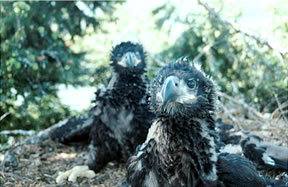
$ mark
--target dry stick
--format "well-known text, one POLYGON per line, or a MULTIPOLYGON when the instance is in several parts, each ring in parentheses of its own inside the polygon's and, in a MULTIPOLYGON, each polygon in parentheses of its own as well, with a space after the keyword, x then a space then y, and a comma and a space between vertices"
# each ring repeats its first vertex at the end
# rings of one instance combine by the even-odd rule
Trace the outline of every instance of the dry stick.
POLYGON ((226 27, 230 27, 237 33, 241 33, 248 37, 253 39, 259 44, 267 46, 270 49, 274 51, 280 55, 277 56, 279 56, 282 63, 284 62, 283 60, 285 57, 285 55, 281 52, 277 50, 273 47, 272 46, 269 42, 259 38, 260 37, 254 36, 256 35, 249 34, 246 32, 241 31, 243 30, 238 29, 231 23, 224 19, 212 8, 207 4, 201 1, 202 0, 197 0, 199 4, 205 8, 209 13, 209 14, 214 16, 216 18, 226 27))
POLYGON ((225 93, 221 92, 218 92, 219 95, 237 104, 241 106, 245 109, 251 112, 260 119, 260 120, 265 121, 265 117, 255 109, 251 107, 246 103, 242 101, 235 99, 234 98, 230 96, 225 93))
POLYGON ((42 130, 38 132, 36 132, 36 134, 28 138, 21 141, 22 142, 17 142, 16 144, 12 145, 6 149, 11 149, 11 150, 15 149, 20 146, 27 144, 36 143, 38 141, 43 141, 49 138, 51 133, 60 126, 68 120, 69 119, 65 119, 51 126, 46 129, 42 130))
POLYGON ((1 174, 4 178, 5 176, 17 178, 21 180, 24 180, 32 182, 34 181, 28 178, 17 175, 13 173, 10 173, 4 172, 2 170, 1 174))
MULTIPOLYGON (((285 106, 285 105, 283 106, 280 104, 277 94, 274 94, 274 96, 278 105, 278 106, 277 110, 278 109, 278 107, 281 112, 282 114, 285 112, 282 110, 285 106)), ((287 122, 287 118, 284 116, 286 115, 282 115, 284 120, 287 122)), ((288 105, 286 105, 286 106, 287 106, 288 105)), ((274 113, 274 112, 273 111, 273 113, 274 113)))
POLYGON ((0 117, 0 121, 1 121, 10 114, 12 113, 9 112, 7 112, 0 117))
POLYGON ((224 40, 220 40, 216 41, 211 44, 206 45, 203 49, 202 52, 197 55, 192 61, 194 64, 199 61, 200 58, 205 54, 213 47, 218 44, 222 42, 224 40))
POLYGON ((17 130, 8 130, 0 131, 0 135, 18 135, 27 136, 31 136, 37 133, 35 132, 37 131, 31 130, 24 130, 21 129, 17 130))
POLYGON ((149 53, 147 53, 149 57, 150 56, 151 59, 156 62, 158 66, 162 67, 166 65, 165 62, 163 62, 157 57, 149 53))
POLYGON ((47 174, 42 174, 45 176, 50 178, 55 179, 55 177, 47 174))
MULTIPOLYGON (((288 107, 288 101, 283 103, 279 106, 279 107, 272 112, 270 119, 273 119, 274 115, 279 112, 279 110, 283 109, 284 108, 288 107)), ((286 111, 281 111, 281 113, 279 114, 286 115, 284 114, 288 113, 288 110, 284 110, 286 111)))
POLYGON ((236 126, 239 130, 243 131, 243 129, 240 123, 239 124, 239 120, 235 117, 231 113, 223 103, 219 101, 220 105, 220 107, 222 107, 225 113, 236 125, 236 126))

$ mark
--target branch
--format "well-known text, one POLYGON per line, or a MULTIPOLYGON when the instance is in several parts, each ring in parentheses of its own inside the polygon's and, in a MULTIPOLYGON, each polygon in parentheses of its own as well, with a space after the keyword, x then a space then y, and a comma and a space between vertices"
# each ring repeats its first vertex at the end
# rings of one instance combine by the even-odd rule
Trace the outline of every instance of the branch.
POLYGON ((277 94, 274 94, 274 96, 276 100, 278 107, 272 114, 271 117, 273 117, 273 115, 277 112, 279 111, 277 110, 280 110, 283 117, 286 122, 288 122, 288 121, 284 113, 283 108, 287 107, 288 105, 288 103, 284 103, 281 105, 278 98, 277 94))
POLYGON ((9 112, 7 112, 0 117, 0 121, 1 121, 10 114, 12 113, 9 112))
POLYGON ((238 100, 230 96, 225 93, 221 92, 218 92, 218 95, 227 99, 241 106, 245 109, 252 113, 256 116, 263 121, 265 121, 265 117, 259 112, 255 109, 251 107, 246 103, 240 100, 238 100))
MULTIPOLYGON (((149 53, 147 53, 150 58, 155 62, 156 62, 156 64, 160 67, 162 67, 166 65, 163 61, 162 63, 162 60, 161 60, 157 57, 149 53)), ((159 69, 158 67, 157 70, 159 69)))
POLYGON ((234 122, 235 125, 236 123, 236 127, 240 130, 243 131, 243 129, 240 123, 239 124, 239 120, 235 117, 233 115, 222 102, 219 101, 219 105, 224 111, 224 112, 228 117, 229 118, 234 122))
POLYGON ((288 110, 283 111, 283 107, 284 108, 288 107, 288 102, 285 102, 281 104, 278 108, 273 111, 270 118, 272 119, 274 116, 275 115, 280 112, 279 111, 280 110, 281 110, 280 113, 281 116, 281 114, 284 115, 287 113, 288 113, 288 110))
POLYGON ((34 182, 32 180, 26 177, 24 177, 17 175, 13 173, 10 173, 4 172, 2 170, 1 174, 5 179, 5 176, 10 177, 18 178, 18 179, 27 181, 34 182))
POLYGON ((237 33, 241 33, 248 37, 253 39, 259 44, 263 46, 264 45, 268 47, 270 49, 274 51, 279 54, 280 59, 283 64, 283 60, 285 57, 285 55, 281 52, 277 50, 267 41, 263 40, 263 39, 256 36, 252 34, 250 34, 241 30, 242 29, 238 29, 230 22, 229 22, 223 18, 212 8, 206 3, 202 2, 201 0, 197 0, 199 5, 203 6, 209 13, 211 15, 218 19, 222 24, 222 25, 226 27, 230 27, 237 33))
POLYGON ((37 133, 35 132, 37 131, 31 130, 23 130, 19 129, 21 130, 8 130, 0 131, 0 135, 18 135, 27 136, 31 136, 37 133))
POLYGON ((202 49, 201 53, 200 53, 192 60, 193 64, 194 64, 199 61, 200 58, 205 54, 213 47, 218 44, 222 42, 224 40, 217 40, 219 41, 215 41, 212 43, 207 45, 202 49))
MULTIPOLYGON (((35 144, 35 143, 43 141, 49 138, 52 132, 64 123, 65 123, 69 120, 67 119, 65 120, 63 120, 51 126, 46 129, 39 131, 38 130, 37 134, 35 130, 33 135, 28 138, 23 140, 23 141, 18 142, 15 144, 14 144, 7 148, 12 150, 20 146, 27 144, 35 144)), ((1 131, 0 133, 5 133, 10 131, 1 131)))

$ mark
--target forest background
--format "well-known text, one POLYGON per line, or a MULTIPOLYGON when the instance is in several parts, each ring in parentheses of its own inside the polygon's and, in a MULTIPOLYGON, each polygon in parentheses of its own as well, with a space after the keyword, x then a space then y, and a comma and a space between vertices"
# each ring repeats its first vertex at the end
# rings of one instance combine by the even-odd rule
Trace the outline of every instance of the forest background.
POLYGON ((19 136, 15 136, 16 130, 20 129, 32 134, 72 115, 78 115, 86 111, 90 107, 94 105, 89 102, 94 99, 94 92, 98 89, 106 86, 110 80, 112 70, 110 66, 109 54, 113 46, 123 41, 129 40, 142 43, 147 53, 147 70, 150 81, 160 67, 182 56, 188 56, 190 60, 201 65, 204 71, 212 77, 217 84, 217 88, 219 92, 219 115, 223 115, 242 128, 266 130, 277 129, 279 134, 287 135, 288 99, 288 2, 284 0, 227 1, 221 0, 206 1, 200 0, 188 1, 162 0, 160 1, 108 1, 79 1, 71 2, 49 1, 38 2, 34 1, 4 2, 0 3, 1 15, 0 23, 1 47, 1 84, 0 121, 1 125, 0 146, 0 151, 5 149, 19 140, 19 136))

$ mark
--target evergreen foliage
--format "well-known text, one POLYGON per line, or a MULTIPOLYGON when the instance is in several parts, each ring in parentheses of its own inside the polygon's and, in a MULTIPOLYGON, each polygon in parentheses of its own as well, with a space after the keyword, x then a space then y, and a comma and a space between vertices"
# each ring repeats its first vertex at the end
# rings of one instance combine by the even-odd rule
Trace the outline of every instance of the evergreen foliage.
POLYGON ((84 53, 72 51, 70 47, 76 36, 84 36, 86 27, 91 27, 95 30, 100 26, 100 22, 97 18, 97 11, 111 16, 114 8, 112 3, 95 1, 93 2, 71 2, 49 1, 36 2, 30 1, 14 2, 1 2, 0 6, 1 10, 0 30, 1 36, 1 69, 0 80, 1 86, 0 90, 1 98, 0 109, 1 125, 1 129, 42 129, 62 119, 70 114, 69 109, 60 102, 56 93, 58 84, 72 85, 75 86, 84 85, 88 83, 83 77, 92 74, 92 71, 86 68, 83 61, 84 53))
MULTIPOLYGON (((272 112, 279 107, 279 103, 283 103, 287 102, 288 84, 287 78, 288 72, 288 53, 281 53, 275 49, 268 43, 259 37, 245 33, 220 16, 224 8, 218 12, 211 8, 205 9, 205 3, 200 12, 194 12, 191 5, 191 10, 183 17, 183 11, 179 10, 175 4, 167 3, 166 4, 154 10, 153 14, 158 17, 157 25, 159 29, 165 25, 173 29, 173 25, 177 24, 181 24, 187 27, 187 30, 181 34, 172 47, 168 47, 159 54, 163 59, 168 58, 176 59, 181 56, 187 56, 195 62, 201 64, 205 71, 209 73, 215 80, 220 87, 220 91, 244 100, 248 103, 254 104, 261 111, 272 112)), ((287 20, 283 22, 274 22, 279 33, 282 33, 284 39, 288 31, 287 20)), ((224 7, 224 2, 221 3, 214 7, 224 7)), ((234 18, 236 22, 238 17, 235 14, 234 18)))

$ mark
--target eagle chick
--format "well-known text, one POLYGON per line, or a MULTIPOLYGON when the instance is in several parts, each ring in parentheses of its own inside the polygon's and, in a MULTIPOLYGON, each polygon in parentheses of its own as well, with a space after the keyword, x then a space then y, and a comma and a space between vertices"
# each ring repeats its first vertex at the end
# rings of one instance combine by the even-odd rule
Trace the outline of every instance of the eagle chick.
POLYGON ((114 69, 113 77, 111 79, 107 88, 104 92, 98 92, 95 102, 96 104, 94 111, 95 118, 90 133, 91 142, 89 148, 90 159, 88 164, 90 169, 93 169, 96 173, 105 166, 107 162, 114 160, 122 161, 126 161, 134 151, 137 145, 143 143, 145 140, 153 115, 149 110, 147 102, 147 97, 148 93, 147 88, 147 78, 145 74, 146 61, 144 51, 142 46, 138 44, 134 44, 130 42, 123 42, 115 47, 112 51, 111 56, 112 65, 114 69))
POLYGON ((150 105, 156 116, 156 117, 150 129, 145 143, 140 146, 135 154, 129 158, 127 165, 127 181, 132 186, 158 187, 159 186, 253 186, 265 186, 265 181, 258 174, 254 166, 247 160, 235 154, 217 154, 216 144, 218 140, 218 136, 215 130, 215 123, 213 117, 215 110, 215 101, 216 97, 215 88, 213 81, 194 65, 190 65, 186 58, 182 58, 174 63, 170 64, 159 71, 151 87, 151 96, 150 105), (237 171, 237 168, 241 168, 241 172, 237 171))
POLYGON ((154 115, 149 110, 147 102, 147 97, 148 93, 147 86, 147 78, 145 74, 146 61, 144 51, 142 46, 138 44, 134 44, 130 42, 123 42, 112 49, 111 59, 114 70, 112 77, 106 90, 101 90, 96 93, 95 106, 92 110, 94 117, 89 136, 90 142, 88 149, 88 156, 89 156, 87 164, 90 170, 97 172, 103 168, 109 161, 126 161, 135 150, 136 146, 144 142, 150 126, 150 123, 154 115))

